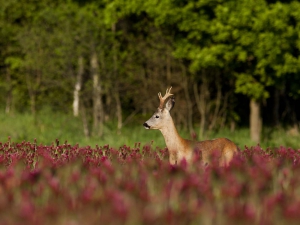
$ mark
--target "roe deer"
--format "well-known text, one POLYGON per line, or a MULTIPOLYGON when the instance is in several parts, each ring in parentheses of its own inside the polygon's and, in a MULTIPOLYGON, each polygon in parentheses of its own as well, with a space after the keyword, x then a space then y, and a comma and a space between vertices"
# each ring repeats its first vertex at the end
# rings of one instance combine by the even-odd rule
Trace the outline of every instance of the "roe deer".
POLYGON ((142 125, 147 129, 159 129, 164 137, 165 142, 169 152, 169 160, 170 164, 176 164, 185 159, 189 164, 192 161, 194 153, 200 150, 201 152, 203 165, 209 163, 212 156, 214 156, 214 152, 218 152, 218 160, 219 166, 227 166, 237 151, 237 146, 233 142, 228 139, 224 138, 219 138, 211 140, 199 141, 195 141, 183 139, 178 133, 175 127, 174 123, 170 114, 170 111, 173 107, 175 103, 175 99, 170 92, 172 87, 168 88, 164 97, 162 97, 161 93, 158 93, 160 104, 158 108, 152 117, 142 125), (169 97, 169 99, 166 103, 166 101, 169 97))

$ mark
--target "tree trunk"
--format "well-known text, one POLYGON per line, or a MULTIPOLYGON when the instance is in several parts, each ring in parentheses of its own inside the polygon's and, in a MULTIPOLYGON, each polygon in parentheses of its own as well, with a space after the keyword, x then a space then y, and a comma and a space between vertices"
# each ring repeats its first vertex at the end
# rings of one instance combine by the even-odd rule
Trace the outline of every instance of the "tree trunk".
POLYGON ((85 137, 90 137, 90 132, 89 128, 88 121, 86 113, 86 109, 83 103, 82 102, 81 100, 80 104, 81 114, 83 126, 83 130, 85 137))
POLYGON ((183 80, 182 84, 184 91, 185 97, 187 104, 187 122, 189 131, 191 135, 194 134, 193 123, 192 119, 193 113, 193 106, 190 98, 189 91, 189 83, 188 78, 186 74, 186 69, 184 65, 183 64, 181 65, 183 76, 183 80))
POLYGON ((120 133, 122 128, 122 108, 120 98, 119 92, 117 89, 114 93, 115 98, 116 102, 116 108, 117 122, 118 120, 117 125, 118 133, 120 133))
POLYGON ((93 132, 95 136, 97 136, 101 137, 103 134, 103 130, 104 112, 102 100, 101 85, 99 71, 98 58, 96 52, 93 52, 91 56, 91 71, 93 79, 93 132))
POLYGON ((209 107, 208 100, 209 102, 210 94, 208 88, 208 81, 204 74, 203 76, 202 81, 201 87, 200 85, 200 94, 198 91, 198 86, 195 82, 194 85, 194 91, 197 107, 200 114, 200 122, 199 135, 199 139, 201 139, 204 137, 204 133, 206 129, 207 119, 207 114, 209 111, 210 105, 209 107))
MULTIPOLYGON (((220 129, 224 128, 226 123, 227 117, 228 114, 232 114, 230 112, 232 107, 229 103, 228 105, 228 101, 230 94, 228 91, 225 95, 226 96, 221 96, 222 100, 221 99, 222 105, 218 113, 218 117, 220 118, 220 129)), ((231 125, 229 125, 233 128, 235 127, 235 122, 233 118, 232 118, 230 119, 229 119, 231 124, 234 124, 233 126, 231 125)), ((231 131, 233 131, 232 129, 231 131)))
POLYGON ((279 112, 280 96, 280 91, 277 89, 275 89, 274 92, 274 102, 273 117, 274 124, 275 126, 279 126, 279 112))
POLYGON ((259 101, 255 100, 256 99, 251 99, 250 102, 250 134, 251 140, 257 143, 261 142, 260 141, 262 128, 262 120, 260 112, 260 105, 259 101))
POLYGON ((299 134, 299 123, 297 118, 296 109, 296 102, 292 100, 295 103, 293 104, 292 105, 291 117, 292 123, 292 129, 290 130, 292 135, 294 136, 298 136, 299 134))
POLYGON ((231 120, 230 123, 230 131, 233 132, 235 131, 236 126, 236 122, 233 120, 231 120))
POLYGON ((171 57, 169 52, 167 52, 166 57, 166 71, 167 83, 170 84, 172 75, 171 72, 171 57))
POLYGON ((209 126, 209 130, 212 130, 216 125, 219 115, 221 103, 222 97, 222 91, 221 82, 219 78, 219 75, 216 80, 217 94, 215 102, 215 107, 213 115, 211 122, 209 126))
MULTIPOLYGON (((117 52, 116 39, 114 39, 113 46, 113 76, 115 79, 114 97, 116 102, 116 109, 117 123, 117 127, 118 133, 121 133, 122 125, 122 109, 119 92, 118 72, 117 63, 118 63, 117 52)), ((115 22, 112 26, 112 31, 115 37, 116 29, 116 25, 115 22)))
POLYGON ((80 96, 80 92, 82 84, 82 78, 84 71, 84 67, 83 58, 81 55, 78 59, 78 73, 76 77, 76 81, 73 94, 74 97, 73 102, 73 113, 74 117, 77 117, 79 114, 80 96))

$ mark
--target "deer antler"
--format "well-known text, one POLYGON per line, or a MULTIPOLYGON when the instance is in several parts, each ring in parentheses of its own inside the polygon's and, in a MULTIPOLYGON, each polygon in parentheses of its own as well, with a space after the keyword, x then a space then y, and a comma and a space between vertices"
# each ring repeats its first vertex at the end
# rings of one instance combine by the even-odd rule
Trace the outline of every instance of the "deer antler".
POLYGON ((167 98, 173 95, 173 94, 170 93, 170 92, 172 88, 171 86, 170 88, 166 90, 166 93, 163 98, 160 91, 158 94, 160 101, 159 109, 163 109, 164 103, 167 98))

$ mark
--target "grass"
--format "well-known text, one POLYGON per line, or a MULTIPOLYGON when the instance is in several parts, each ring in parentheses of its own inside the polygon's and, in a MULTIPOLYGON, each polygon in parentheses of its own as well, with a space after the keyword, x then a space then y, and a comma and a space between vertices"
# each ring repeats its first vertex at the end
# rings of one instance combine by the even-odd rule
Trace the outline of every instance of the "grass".
MULTIPOLYGON (((85 137, 83 131, 82 122, 80 118, 74 118, 73 116, 60 113, 52 113, 45 111, 39 113, 35 118, 29 113, 15 113, 8 115, 0 112, 0 141, 5 142, 10 135, 13 142, 30 141, 37 139, 38 144, 48 145, 53 143, 57 138, 61 143, 67 141, 73 145, 78 143, 81 146, 102 146, 108 144, 112 147, 118 148, 123 145, 132 146, 139 142, 143 145, 153 142, 153 147, 157 146, 161 148, 165 146, 164 140, 160 132, 156 130, 145 130, 142 125, 143 122, 141 118, 123 127, 121 133, 117 133, 116 124, 111 122, 105 124, 103 137, 85 137)), ((299 136, 291 136, 283 129, 264 128, 261 145, 264 148, 270 147, 274 148, 282 146, 289 147, 296 149, 300 149, 300 141, 299 136)), ((249 129, 245 128, 240 128, 232 132, 228 129, 224 129, 217 132, 210 132, 206 134, 205 139, 211 139, 219 137, 226 137, 232 140, 243 150, 245 146, 252 146, 257 144, 250 140, 249 129)), ((191 138, 188 132, 178 128, 180 135, 187 139, 191 138)), ((194 130, 198 130, 196 126, 194 130)))
POLYGON ((55 141, 57 139, 64 143, 66 140, 73 145, 77 143, 81 146, 86 146, 88 145, 93 146, 98 145, 102 146, 108 144, 115 148, 124 145, 132 146, 137 142, 144 144, 150 143, 151 141, 155 140, 155 146, 164 147, 164 141, 159 131, 154 132, 145 130, 142 125, 142 123, 137 123, 133 125, 123 127, 121 133, 118 134, 115 123, 110 122, 105 124, 103 137, 85 137, 82 124, 81 118, 75 118, 71 115, 67 115, 59 113, 51 113, 48 112, 44 113, 39 113, 36 118, 27 113, 19 114, 21 113, 16 113, 9 115, 0 112, 0 141, 5 142, 10 135, 13 142, 20 142, 24 140, 29 141, 36 139, 39 144, 48 145, 55 141))

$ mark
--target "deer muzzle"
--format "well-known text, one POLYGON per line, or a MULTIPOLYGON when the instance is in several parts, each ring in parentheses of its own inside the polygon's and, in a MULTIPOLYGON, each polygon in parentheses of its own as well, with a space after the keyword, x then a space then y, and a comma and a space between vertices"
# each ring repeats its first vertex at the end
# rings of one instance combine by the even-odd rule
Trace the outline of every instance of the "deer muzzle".
POLYGON ((143 125, 145 128, 146 129, 150 129, 150 127, 147 123, 146 121, 143 125))

